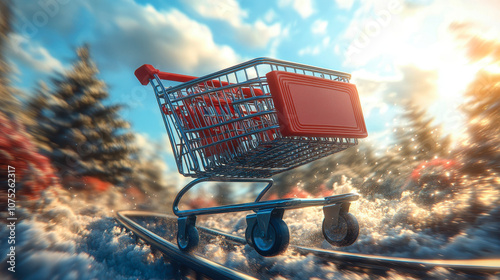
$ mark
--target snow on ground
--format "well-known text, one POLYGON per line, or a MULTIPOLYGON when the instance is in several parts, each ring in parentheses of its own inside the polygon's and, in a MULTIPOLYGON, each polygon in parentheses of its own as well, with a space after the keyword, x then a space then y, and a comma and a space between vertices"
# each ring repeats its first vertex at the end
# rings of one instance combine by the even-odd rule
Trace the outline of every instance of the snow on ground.
MULTIPOLYGON (((43 193, 42 197, 38 203, 31 205, 29 210, 18 206, 16 213, 20 220, 16 227, 16 273, 7 272, 7 267, 3 267, 0 273, 0 279, 31 279, 35 280, 46 279, 164 279, 165 275, 172 275, 170 264, 165 264, 162 257, 153 255, 148 245, 136 244, 135 238, 123 230, 114 219, 114 210, 128 207, 132 209, 133 205, 122 197, 118 190, 112 190, 99 194, 86 196, 82 193, 75 195, 58 188, 51 188, 43 193)), ((8 249, 8 243, 3 241, 0 245, 1 262, 5 266, 8 249)), ((7 228, 4 226, 0 228, 0 236, 8 236, 7 228)))
MULTIPOLYGON (((494 258, 500 256, 500 236, 496 233, 500 232, 500 200, 498 195, 499 185, 494 185, 487 183, 476 183, 474 189, 468 188, 460 189, 452 198, 428 205, 419 203, 415 194, 411 192, 405 192, 400 200, 391 200, 382 198, 371 200, 362 197, 359 201, 352 203, 350 212, 356 216, 360 225, 360 235, 356 243, 342 250, 351 252, 392 256, 397 257, 451 259, 494 258)), ((331 248, 329 244, 323 240, 320 232, 323 216, 321 208, 310 208, 300 211, 290 211, 285 219, 291 231, 296 243, 331 248), (302 238, 305 236, 318 238, 302 238)), ((348 180, 339 190, 339 193, 356 191, 348 180)))
MULTIPOLYGON (((383 255, 387 256, 432 259, 453 259, 496 258, 500 257, 500 221, 500 182, 491 181, 489 182, 473 182, 474 188, 462 188, 450 198, 434 203, 421 203, 415 193, 408 191, 403 193, 402 199, 386 199, 382 197, 373 199, 362 197, 357 201, 351 204, 350 212, 355 215, 360 225, 360 234, 357 241, 351 246, 339 249, 348 252, 383 255)), ((331 245, 323 239, 321 229, 323 214, 321 207, 308 208, 286 211, 284 219, 288 226, 291 234, 291 242, 302 245, 333 249, 331 245)), ((244 237, 245 224, 244 219, 246 213, 238 213, 214 216, 202 222, 207 227, 218 228, 244 237)), ((357 192, 348 179, 336 187, 336 193, 357 192)))
MULTIPOLYGON (((499 194, 500 182, 496 179, 470 182, 465 180, 456 186, 456 191, 450 196, 440 200, 432 199, 422 199, 422 194, 407 190, 400 199, 386 199, 382 197, 373 199, 362 197, 351 205, 350 212, 356 216, 360 225, 360 234, 358 240, 353 245, 343 248, 334 248, 322 238, 321 227, 323 216, 321 207, 308 208, 286 211, 284 219, 290 229, 291 243, 314 247, 339 250, 348 252, 398 257, 429 259, 455 259, 500 258, 500 198, 499 194)), ((279 274, 284 277, 294 279, 306 279, 312 277, 327 279, 338 277, 353 279, 365 279, 366 274, 362 274, 337 270, 334 266, 324 265, 312 256, 291 255, 290 250, 287 255, 269 259, 263 258, 248 246, 227 256, 215 245, 204 249, 204 254, 226 265, 245 270, 246 265, 252 267, 254 271, 265 271, 270 274, 279 274)), ((245 229, 244 213, 213 216, 205 220, 200 220, 199 224, 209 227, 218 228, 243 237, 245 229)), ((439 267, 427 275, 439 279, 467 279, 468 276, 458 274, 439 267)), ((335 187, 337 193, 356 192, 350 181, 344 178, 343 182, 335 187)), ((380 279, 407 279, 408 275, 399 275, 395 273, 390 273, 380 279)))

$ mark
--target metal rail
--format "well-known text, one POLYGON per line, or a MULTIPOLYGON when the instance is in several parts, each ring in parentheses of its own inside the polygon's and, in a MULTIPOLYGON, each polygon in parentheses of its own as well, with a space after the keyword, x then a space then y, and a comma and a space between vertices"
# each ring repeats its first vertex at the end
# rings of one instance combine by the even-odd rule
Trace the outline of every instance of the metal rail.
POLYGON ((411 270, 428 271, 437 267, 441 267, 458 271, 470 273, 470 272, 479 273, 496 273, 500 272, 500 259, 455 260, 442 260, 436 259, 432 260, 391 257, 387 257, 371 255, 344 252, 310 248, 299 246, 293 246, 293 249, 301 254, 307 254, 312 253, 316 256, 336 263, 353 264, 362 264, 374 268, 390 268, 396 270, 411 270))
POLYGON ((240 279, 244 280, 255 279, 255 278, 231 269, 214 262, 198 256, 184 253, 179 250, 177 246, 141 226, 128 217, 155 217, 160 215, 151 212, 133 211, 119 211, 116 218, 120 223, 139 237, 152 246, 163 253, 165 257, 182 264, 197 272, 207 276, 213 279, 240 279))
MULTIPOLYGON (((437 267, 441 267, 466 273, 481 274, 496 274, 500 273, 500 259, 455 260, 432 260, 390 257, 378 256, 312 248, 290 245, 290 248, 296 252, 303 255, 312 254, 325 261, 334 263, 340 265, 344 268, 357 267, 382 270, 386 271, 390 269, 407 273, 420 275, 437 267)), ((160 213, 143 211, 120 211, 117 218, 121 223, 134 232, 138 231, 138 235, 153 246, 157 247, 156 243, 152 243, 140 233, 144 231, 149 232, 136 223, 124 216, 145 217, 159 217, 176 222, 177 217, 160 213), (122 221, 133 223, 132 228, 122 221)), ((197 226, 200 233, 217 237, 223 237, 225 242, 227 242, 238 245, 246 245, 245 238, 222 232, 224 231, 197 226)), ((200 259, 214 264, 218 267, 201 268, 199 272, 211 277, 209 274, 204 273, 204 269, 216 269, 223 268, 234 272, 233 270, 196 256, 186 254, 179 251, 175 245, 150 232, 164 243, 169 243, 169 251, 177 251, 173 257, 177 257, 178 254, 185 258, 193 258, 200 259)), ((243 274, 245 278, 227 278, 213 277, 220 279, 255 279, 251 277, 243 274)), ((198 265, 190 261, 185 264, 190 267, 198 265)), ((240 277, 240 273, 234 277, 240 277)))
MULTIPOLYGON (((437 267, 441 267, 469 273, 500 273, 500 259, 484 259, 446 260, 434 259, 434 260, 393 257, 388 257, 338 251, 311 248, 302 246, 290 245, 290 248, 302 255, 314 254, 316 256, 330 262, 347 265, 347 264, 371 268, 379 268, 399 270, 404 270, 408 273, 408 270, 420 271, 428 271, 437 267)), ((219 230, 206 228, 198 226, 199 232, 215 236, 220 236, 225 237, 225 241, 241 245, 247 244, 244 238, 223 232, 219 230)))

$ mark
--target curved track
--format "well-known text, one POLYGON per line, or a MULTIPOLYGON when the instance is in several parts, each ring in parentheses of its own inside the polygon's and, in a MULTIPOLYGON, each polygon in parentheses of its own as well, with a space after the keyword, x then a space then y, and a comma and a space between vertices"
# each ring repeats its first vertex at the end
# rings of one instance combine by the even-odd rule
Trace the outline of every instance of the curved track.
MULTIPOLYGON (((466 273, 476 275, 500 275, 500 259, 462 260, 430 260, 403 258, 387 257, 310 248, 301 246, 296 246, 290 245, 290 249, 302 255, 312 254, 324 261, 334 263, 340 268, 353 269, 369 269, 380 271, 396 270, 406 274, 423 275, 427 272, 437 267, 441 267, 466 273)), ((154 212, 140 211, 119 211, 117 214, 117 219, 120 223, 133 232, 139 237, 166 255, 166 257, 195 271, 214 279, 256 279, 248 275, 236 271, 196 255, 185 254, 178 249, 176 244, 169 242, 135 222, 130 218, 161 218, 176 224, 177 217, 154 212)), ((208 236, 223 238, 225 242, 237 245, 245 245, 246 242, 244 238, 226 233, 218 230, 197 226, 199 233, 208 236)))
POLYGON ((162 252, 168 259, 181 264, 197 272, 214 279, 256 279, 245 274, 236 271, 206 259, 198 256, 184 253, 179 250, 176 244, 171 243, 133 221, 130 217, 155 217, 160 215, 155 213, 138 211, 119 211, 117 214, 117 220, 124 226, 153 247, 162 252))

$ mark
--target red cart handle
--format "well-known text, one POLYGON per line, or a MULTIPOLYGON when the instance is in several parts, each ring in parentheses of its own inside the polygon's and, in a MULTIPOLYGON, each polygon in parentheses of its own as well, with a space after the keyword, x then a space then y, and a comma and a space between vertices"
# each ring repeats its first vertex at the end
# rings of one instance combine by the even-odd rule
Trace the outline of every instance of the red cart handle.
MULTIPOLYGON (((135 75, 142 85, 147 85, 149 82, 149 80, 154 78, 154 74, 157 74, 160 79, 165 80, 180 82, 187 82, 198 78, 198 77, 179 74, 164 72, 159 71, 159 70, 154 68, 153 66, 148 64, 144 64, 135 71, 135 75)), ((222 81, 212 80, 210 86, 216 87, 220 87, 229 85, 229 83, 222 81)))
MULTIPOLYGON (((153 80, 155 73, 161 80, 166 80, 180 82, 187 82, 198 78, 198 77, 179 74, 164 72, 162 72, 152 66, 153 65, 145 64, 136 69, 134 73, 135 75, 142 85, 147 85, 152 78, 153 80)), ((231 84, 227 82, 215 80, 210 80, 208 86, 216 87, 221 87, 226 86, 231 84)), ((245 97, 251 97, 252 95, 250 88, 242 88, 242 92, 245 97)), ((256 88, 253 93, 257 96, 263 95, 262 91, 256 88)), ((201 83, 200 86, 204 86, 201 83)))
POLYGON ((149 82, 149 80, 154 78, 154 74, 157 74, 160 79, 181 82, 187 82, 197 78, 198 77, 184 75, 165 72, 162 72, 152 66, 153 65, 145 64, 136 69, 134 73, 135 75, 142 85, 147 85, 149 82))

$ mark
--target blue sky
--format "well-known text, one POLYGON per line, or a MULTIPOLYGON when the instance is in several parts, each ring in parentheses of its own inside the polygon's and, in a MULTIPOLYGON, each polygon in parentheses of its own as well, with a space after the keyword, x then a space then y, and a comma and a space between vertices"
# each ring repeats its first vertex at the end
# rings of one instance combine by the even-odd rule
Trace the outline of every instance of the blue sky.
POLYGON ((165 136, 165 130, 151 89, 140 85, 133 75, 134 70, 142 64, 151 64, 160 70, 191 75, 203 75, 257 57, 267 56, 352 73, 359 92, 370 136, 374 141, 387 142, 405 99, 426 108, 448 131, 457 133, 462 117, 457 108, 463 101, 462 93, 479 69, 499 71, 499 65, 482 46, 472 45, 473 41, 498 43, 500 24, 497 15, 500 5, 494 1, 474 2, 469 1, 391 0, 349 0, 209 1, 182 0, 176 1, 114 0, 42 0, 38 1, 18 0, 14 9, 16 17, 15 33, 11 34, 11 49, 8 57, 15 70, 14 84, 31 93, 39 80, 45 80, 68 68, 75 57, 74 49, 84 43, 89 43, 93 57, 101 71, 99 77, 108 84, 112 102, 124 103, 127 107, 121 115, 132 123, 133 130, 148 138, 159 139, 165 136), (479 51, 484 53, 479 57, 471 55, 479 51))

